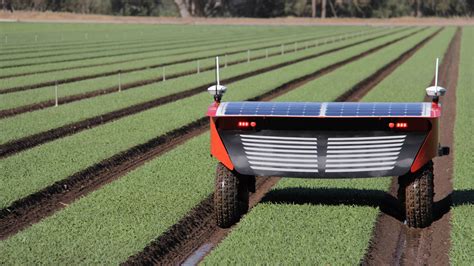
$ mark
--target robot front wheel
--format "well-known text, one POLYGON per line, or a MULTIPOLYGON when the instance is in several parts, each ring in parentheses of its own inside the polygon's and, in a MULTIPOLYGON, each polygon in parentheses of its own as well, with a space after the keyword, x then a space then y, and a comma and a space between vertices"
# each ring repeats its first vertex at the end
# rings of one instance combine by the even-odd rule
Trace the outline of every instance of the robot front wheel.
POLYGON ((423 228, 429 226, 433 220, 433 209, 434 187, 433 162, 432 164, 432 160, 415 173, 409 173, 398 178, 399 187, 398 196, 399 201, 408 226, 415 228, 423 228))

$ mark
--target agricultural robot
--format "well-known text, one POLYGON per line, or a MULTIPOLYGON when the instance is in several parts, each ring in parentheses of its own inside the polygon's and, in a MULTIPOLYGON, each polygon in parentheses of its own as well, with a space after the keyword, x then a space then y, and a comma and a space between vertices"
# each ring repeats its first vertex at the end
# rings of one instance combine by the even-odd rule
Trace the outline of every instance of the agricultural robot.
POLYGON ((378 103, 340 102, 220 102, 227 88, 219 83, 219 63, 216 57, 216 76, 217 84, 207 90, 215 98, 207 113, 210 119, 211 155, 219 161, 215 180, 214 205, 218 226, 225 228, 234 225, 248 209, 249 192, 255 192, 255 176, 318 178, 349 178, 398 176, 400 205, 404 211, 406 222, 410 227, 426 227, 432 223, 434 185, 433 167, 432 158, 449 154, 449 148, 439 146, 439 120, 441 113, 439 97, 444 95, 447 90, 437 85, 438 69, 438 59, 436 63, 436 85, 426 89, 427 95, 433 98, 431 102, 413 102, 409 103, 391 102, 378 103))

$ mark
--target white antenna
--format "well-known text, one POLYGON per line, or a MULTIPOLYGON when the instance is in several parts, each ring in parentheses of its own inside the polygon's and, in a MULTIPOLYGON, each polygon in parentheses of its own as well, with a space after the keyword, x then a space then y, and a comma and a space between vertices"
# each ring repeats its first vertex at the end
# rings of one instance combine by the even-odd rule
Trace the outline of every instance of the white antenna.
POLYGON ((219 103, 221 99, 227 88, 224 86, 220 85, 220 78, 219 61, 219 57, 216 57, 216 85, 209 87, 208 90, 209 93, 214 96, 214 98, 215 102, 219 103))
POLYGON ((216 60, 216 83, 217 85, 216 90, 217 88, 220 84, 219 69, 219 58, 217 55, 216 60))
POLYGON ((441 96, 445 95, 446 91, 446 89, 442 87, 438 86, 438 74, 439 62, 439 58, 436 59, 435 79, 435 85, 433 86, 428 87, 426 90, 426 94, 434 99, 431 100, 435 103, 438 103, 439 101, 439 96, 441 96))

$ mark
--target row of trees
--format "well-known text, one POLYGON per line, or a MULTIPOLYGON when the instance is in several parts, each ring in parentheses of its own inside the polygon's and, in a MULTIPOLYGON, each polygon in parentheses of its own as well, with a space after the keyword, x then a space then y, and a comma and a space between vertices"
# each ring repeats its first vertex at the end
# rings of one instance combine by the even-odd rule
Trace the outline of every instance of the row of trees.
POLYGON ((203 16, 232 16, 255 17, 268 17, 289 16, 306 17, 310 16, 317 17, 386 17, 413 16, 470 16, 474 15, 474 0, 185 0, 191 14, 203 16))
POLYGON ((58 11, 82 13, 112 14, 117 15, 146 16, 161 16, 159 15, 175 16, 179 15, 177 8, 173 1, 174 0, 1 0, 3 9, 8 9, 12 11, 17 10, 51 11, 58 11))
POLYGON ((1 0, 2 8, 45 11, 46 10, 85 13, 92 13, 124 15, 161 16, 159 15, 178 16, 178 8, 175 2, 183 2, 189 13, 194 16, 223 16, 256 17, 298 16, 339 17, 387 17, 410 16, 474 16, 474 0, 182 0, 178 1, 168 0, 1 0))

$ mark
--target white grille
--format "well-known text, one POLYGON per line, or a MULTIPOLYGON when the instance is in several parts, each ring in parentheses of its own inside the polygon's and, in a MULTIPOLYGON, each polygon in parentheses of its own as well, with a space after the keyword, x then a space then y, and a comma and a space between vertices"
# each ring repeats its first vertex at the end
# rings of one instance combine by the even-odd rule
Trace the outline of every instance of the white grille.
POLYGON ((325 170, 327 173, 338 172, 355 172, 378 171, 386 171, 394 168, 407 135, 399 135, 397 136, 363 137, 335 138, 328 138, 326 163, 325 170))
POLYGON ((249 135, 240 135, 246 156, 251 168, 255 170, 289 172, 311 172, 318 173, 317 143, 317 138, 292 137, 249 135))

